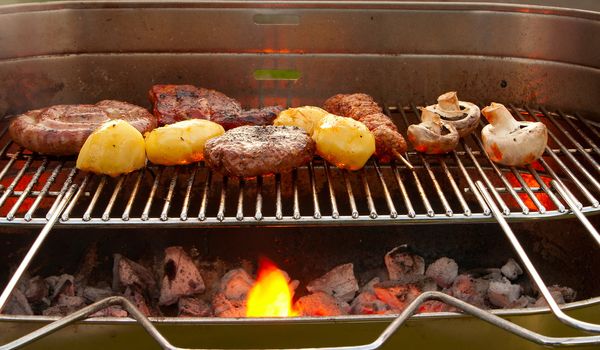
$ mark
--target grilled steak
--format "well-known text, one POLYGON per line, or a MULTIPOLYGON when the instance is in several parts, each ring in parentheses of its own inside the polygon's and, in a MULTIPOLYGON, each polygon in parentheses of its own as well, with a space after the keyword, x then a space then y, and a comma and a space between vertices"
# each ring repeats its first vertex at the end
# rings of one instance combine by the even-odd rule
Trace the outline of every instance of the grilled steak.
POLYGON ((206 119, 222 125, 226 130, 245 125, 270 125, 283 108, 276 106, 259 109, 243 110, 239 102, 218 91, 187 85, 154 85, 149 92, 149 97, 153 105, 153 113, 158 119, 159 125, 165 125, 188 119, 206 119))
POLYGON ((245 126, 228 131, 224 135, 211 139, 206 143, 204 152, 205 160, 210 167, 227 175, 242 177, 251 177, 265 174, 287 172, 312 160, 315 148, 314 142, 302 129, 292 126, 245 126))
POLYGON ((11 123, 9 130, 10 136, 14 142, 32 151, 49 155, 70 155, 77 154, 90 134, 103 123, 112 119, 121 119, 126 121, 142 133, 152 130, 156 127, 156 118, 144 108, 123 102, 111 100, 105 100, 93 105, 59 105, 27 112, 15 118, 11 123))

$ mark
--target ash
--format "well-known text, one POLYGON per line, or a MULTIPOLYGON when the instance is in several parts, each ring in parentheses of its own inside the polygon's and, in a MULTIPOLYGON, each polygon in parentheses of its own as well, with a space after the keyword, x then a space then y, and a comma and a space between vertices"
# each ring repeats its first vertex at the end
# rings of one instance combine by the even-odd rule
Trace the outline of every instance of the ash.
MULTIPOLYGON (((3 313, 11 315, 31 315, 64 316, 107 297, 118 295, 127 298, 146 316, 187 317, 245 317, 247 296, 255 281, 255 267, 247 260, 233 266, 221 261, 202 261, 194 251, 190 253, 180 246, 166 248, 163 256, 152 262, 134 261, 117 253, 113 256, 112 280, 90 282, 97 259, 95 249, 88 253, 81 267, 74 275, 66 274, 55 276, 24 276, 13 293, 3 313)), ((503 266, 464 270, 450 257, 443 257, 429 262, 406 245, 399 245, 381 258, 381 268, 360 284, 352 263, 339 265, 312 281, 296 281, 286 275, 290 288, 295 295, 294 308, 303 316, 315 317, 324 316, 384 314, 399 314, 424 291, 441 291, 483 309, 540 307, 548 305, 523 274, 523 270, 515 260, 509 258, 503 266)), ((548 288, 557 303, 574 302, 577 293, 569 287, 555 285, 548 288)), ((439 301, 428 301, 419 306, 418 313, 445 312, 458 312, 454 308, 439 301)), ((96 313, 91 317, 128 317, 127 312, 116 305, 96 313)), ((363 272, 361 276, 370 275, 363 272)))

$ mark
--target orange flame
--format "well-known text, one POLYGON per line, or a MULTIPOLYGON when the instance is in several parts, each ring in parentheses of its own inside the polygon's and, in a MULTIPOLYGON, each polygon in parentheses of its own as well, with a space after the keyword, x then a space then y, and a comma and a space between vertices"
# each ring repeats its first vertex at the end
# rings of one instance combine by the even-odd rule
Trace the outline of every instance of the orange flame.
POLYGON ((278 269, 276 265, 266 258, 261 258, 259 265, 259 271, 257 280, 248 295, 246 317, 284 317, 297 316, 298 314, 292 307, 292 292, 282 271, 278 269))

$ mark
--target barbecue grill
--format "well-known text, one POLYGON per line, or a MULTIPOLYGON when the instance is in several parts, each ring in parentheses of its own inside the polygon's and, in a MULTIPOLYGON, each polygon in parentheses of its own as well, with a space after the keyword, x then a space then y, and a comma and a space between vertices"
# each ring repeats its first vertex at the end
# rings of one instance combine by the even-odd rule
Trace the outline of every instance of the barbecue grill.
POLYGON ((0 125, 0 231, 3 237, 0 309, 25 270, 52 273, 74 270, 84 251, 96 243, 103 254, 158 254, 167 245, 197 246, 204 255, 233 260, 267 254, 286 261, 296 276, 312 278, 341 262, 355 261, 367 268, 397 243, 409 243, 430 259, 442 254, 456 256, 467 266, 493 265, 512 257, 518 258, 541 293, 548 296, 546 285, 568 283, 580 293, 577 301, 561 306, 549 301, 550 308, 485 311, 437 292, 425 292, 399 316, 356 316, 278 319, 146 318, 126 299, 114 296, 63 318, 44 316, 0 316, 0 343, 10 348, 30 344, 41 348, 145 346, 212 348, 288 348, 352 346, 371 343, 356 349, 397 348, 406 344, 433 347, 533 348, 543 345, 585 345, 591 348, 600 344, 600 285, 594 275, 600 266, 598 224, 600 185, 599 53, 600 13, 547 7, 475 3, 293 2, 282 4, 267 2, 89 2, 3 6, 0 10, 4 30, 0 42, 0 115, 5 115, 0 125), (419 122, 419 106, 430 105, 441 92, 453 89, 482 107, 492 101, 505 103, 517 119, 543 122, 549 129, 549 142, 542 159, 524 168, 498 166, 484 153, 479 129, 447 156, 425 156, 410 149, 405 156, 415 166, 412 171, 403 164, 381 164, 371 159, 360 172, 342 171, 318 158, 290 173, 246 179, 230 178, 211 171, 203 163, 173 167, 149 165, 139 171, 115 178, 76 171, 74 158, 55 158, 35 154, 12 143, 6 131, 11 116, 27 110, 60 103, 91 103, 111 98, 148 106, 146 91, 155 83, 191 83, 221 90, 247 106, 320 104, 334 93, 364 91, 374 96, 403 133, 408 125, 419 122), (471 316, 449 313, 412 315, 420 302, 435 298, 457 307, 471 316), (86 318, 113 303, 123 306, 132 318, 86 318))

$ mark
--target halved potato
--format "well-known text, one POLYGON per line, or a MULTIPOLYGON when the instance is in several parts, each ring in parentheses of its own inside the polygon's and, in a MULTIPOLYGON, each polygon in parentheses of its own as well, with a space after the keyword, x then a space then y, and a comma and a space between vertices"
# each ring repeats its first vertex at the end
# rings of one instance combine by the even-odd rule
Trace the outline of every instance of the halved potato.
POLYGON ((76 166, 79 169, 100 174, 105 174, 113 177, 131 172, 144 167, 146 158, 144 139, 140 132, 124 120, 115 119, 104 123, 87 138, 78 155, 76 166))
POLYGON ((146 134, 146 153, 148 158, 152 163, 164 165, 168 165, 187 164, 199 161, 203 159, 204 146, 207 140, 222 135, 225 131, 221 125, 207 120, 199 119, 191 119, 171 124, 163 127, 157 128, 146 134))
POLYGON ((307 134, 312 136, 314 129, 323 117, 328 114, 328 112, 318 107, 312 106, 302 106, 304 107, 290 108, 279 113, 278 117, 274 120, 273 124, 277 126, 296 126, 305 130, 307 134))
POLYGON ((340 168, 351 170, 361 169, 375 151, 375 139, 367 127, 362 123, 353 119, 329 114, 322 118, 320 122, 314 130, 313 139, 316 143, 316 152, 329 162, 340 168))

